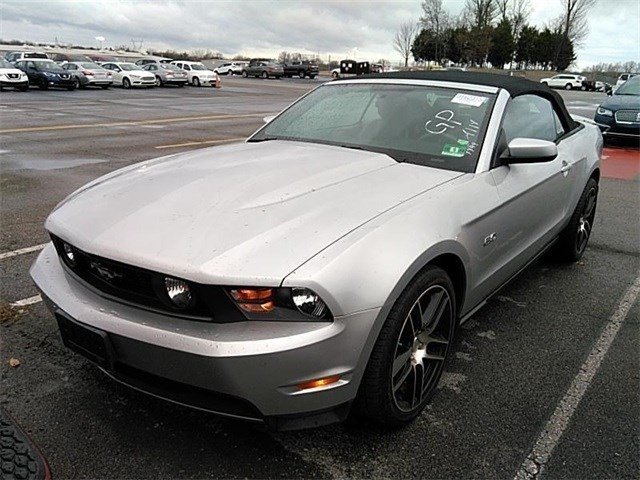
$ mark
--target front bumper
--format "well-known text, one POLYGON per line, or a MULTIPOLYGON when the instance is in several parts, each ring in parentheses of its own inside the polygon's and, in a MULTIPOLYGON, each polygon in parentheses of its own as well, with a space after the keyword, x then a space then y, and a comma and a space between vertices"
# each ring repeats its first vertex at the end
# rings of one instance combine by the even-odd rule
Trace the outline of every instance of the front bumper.
POLYGON ((19 80, 7 79, 4 79, 0 80, 0 87, 16 87, 16 88, 29 86, 29 84, 28 80, 19 80))
POLYGON ((335 318, 333 322, 239 322, 222 324, 186 320, 156 313, 108 300, 81 282, 62 265, 53 246, 49 244, 40 254, 31 269, 31 275, 49 307, 58 317, 62 316, 105 335, 111 350, 108 362, 99 366, 112 377, 135 388, 171 401, 228 416, 265 423, 272 428, 287 429, 326 424, 343 419, 348 412, 350 402, 354 399, 366 361, 363 350, 380 309, 375 309, 335 318), (327 377, 341 374, 339 382, 309 390, 300 390, 296 385, 308 380, 327 377))
POLYGON ((59 88, 76 87, 76 82, 75 77, 67 79, 57 78, 53 77, 46 77, 46 81, 49 87, 61 87, 59 88))
POLYGON ((214 85, 216 80, 215 77, 197 77, 200 82, 200 85, 203 86, 212 86, 214 85))
POLYGON ((598 125, 603 135, 603 136, 636 137, 640 137, 640 123, 618 123, 614 117, 601 115, 596 113, 594 120, 598 125))
POLYGON ((155 77, 153 79, 147 80, 140 79, 134 78, 130 78, 131 85, 134 86, 155 86, 156 82, 155 77))

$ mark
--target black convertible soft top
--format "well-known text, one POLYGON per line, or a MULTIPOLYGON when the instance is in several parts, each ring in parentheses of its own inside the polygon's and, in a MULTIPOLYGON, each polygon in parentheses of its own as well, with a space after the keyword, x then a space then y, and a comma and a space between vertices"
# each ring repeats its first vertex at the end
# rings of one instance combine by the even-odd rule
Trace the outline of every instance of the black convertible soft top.
POLYGON ((574 121, 567 110, 562 97, 556 92, 547 86, 521 77, 499 74, 457 71, 414 71, 412 72, 392 72, 362 76, 361 79, 396 79, 441 81, 472 84, 486 86, 492 86, 506 90, 512 98, 527 94, 534 94, 549 99, 564 126, 571 130, 577 127, 578 123, 574 121))

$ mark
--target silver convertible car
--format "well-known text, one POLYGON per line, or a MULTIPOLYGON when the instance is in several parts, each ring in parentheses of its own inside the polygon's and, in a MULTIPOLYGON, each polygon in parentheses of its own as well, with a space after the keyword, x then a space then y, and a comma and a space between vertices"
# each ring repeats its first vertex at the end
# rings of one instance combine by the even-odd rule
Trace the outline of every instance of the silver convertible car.
POLYGON ((91 182, 60 202, 45 223, 52 240, 33 265, 30 273, 58 322, 65 345, 91 360, 114 379, 155 396, 211 412, 262 423, 273 429, 295 429, 343 420, 352 410, 386 425, 400 425, 416 418, 435 393, 458 326, 539 255, 552 248, 559 261, 574 262, 584 254, 596 211, 602 138, 597 125, 572 119, 558 94, 543 85, 509 76, 455 72, 397 73, 337 81, 316 88, 270 120, 245 142, 177 154, 132 165, 91 182))

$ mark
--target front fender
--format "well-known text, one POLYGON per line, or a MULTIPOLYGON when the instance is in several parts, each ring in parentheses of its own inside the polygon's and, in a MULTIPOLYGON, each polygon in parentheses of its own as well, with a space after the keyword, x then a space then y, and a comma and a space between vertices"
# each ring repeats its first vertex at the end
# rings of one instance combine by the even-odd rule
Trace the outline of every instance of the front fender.
POLYGON ((337 241, 297 268, 283 280, 282 286, 303 286, 312 289, 322 297, 336 317, 362 311, 392 305, 409 282, 428 262, 442 254, 454 254, 460 259, 467 271, 470 257, 463 245, 456 238, 453 217, 426 215, 417 208, 406 208, 401 212, 390 212, 366 224, 337 241))

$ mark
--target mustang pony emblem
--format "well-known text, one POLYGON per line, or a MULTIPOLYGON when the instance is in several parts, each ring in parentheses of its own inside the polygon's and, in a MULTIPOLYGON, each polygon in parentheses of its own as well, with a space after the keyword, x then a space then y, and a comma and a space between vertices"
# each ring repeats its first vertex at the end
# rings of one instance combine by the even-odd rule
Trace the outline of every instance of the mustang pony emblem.
POLYGON ((91 261, 89 265, 91 269, 97 273, 102 279, 108 282, 112 282, 114 280, 118 278, 122 278, 122 274, 114 271, 95 261, 91 261))

